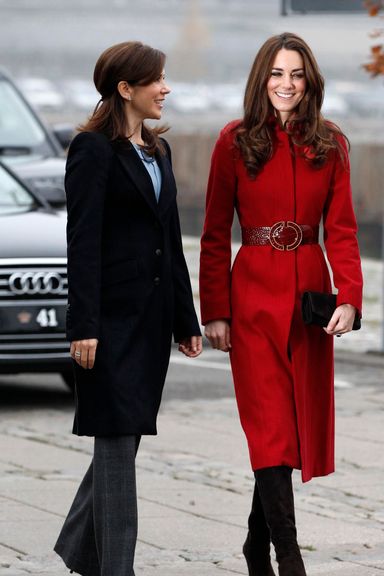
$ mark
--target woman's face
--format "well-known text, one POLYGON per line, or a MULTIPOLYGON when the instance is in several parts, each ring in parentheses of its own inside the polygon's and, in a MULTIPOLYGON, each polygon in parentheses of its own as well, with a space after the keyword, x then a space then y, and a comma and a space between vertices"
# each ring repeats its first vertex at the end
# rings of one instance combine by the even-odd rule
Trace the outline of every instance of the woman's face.
POLYGON ((166 95, 170 93, 170 89, 165 82, 165 73, 163 71, 159 78, 150 84, 145 86, 134 86, 130 88, 130 95, 131 99, 129 103, 129 109, 135 116, 137 120, 142 121, 146 119, 160 119, 166 95))
POLYGON ((267 86, 268 96, 274 109, 277 111, 283 124, 287 121, 302 99, 305 93, 306 87, 306 80, 303 59, 299 52, 292 50, 281 49, 277 54, 273 63, 270 77, 267 86))

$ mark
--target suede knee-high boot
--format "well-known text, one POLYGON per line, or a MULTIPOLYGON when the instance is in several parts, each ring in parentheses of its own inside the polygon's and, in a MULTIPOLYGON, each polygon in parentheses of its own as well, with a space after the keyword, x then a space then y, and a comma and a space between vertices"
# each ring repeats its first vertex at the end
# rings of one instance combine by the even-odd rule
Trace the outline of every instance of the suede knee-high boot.
POLYGON ((295 523, 294 502, 292 483, 292 469, 286 466, 278 466, 257 470, 255 473, 257 483, 266 521, 270 530, 271 540, 275 548, 276 556, 279 568, 279 576, 307 576, 297 541, 297 535, 295 523))
POLYGON ((265 519, 264 514, 259 495, 257 483, 255 482, 254 492, 253 496, 251 512, 248 519, 248 534, 243 547, 243 552, 247 562, 249 576, 275 576, 271 563, 270 556, 270 532, 265 519))

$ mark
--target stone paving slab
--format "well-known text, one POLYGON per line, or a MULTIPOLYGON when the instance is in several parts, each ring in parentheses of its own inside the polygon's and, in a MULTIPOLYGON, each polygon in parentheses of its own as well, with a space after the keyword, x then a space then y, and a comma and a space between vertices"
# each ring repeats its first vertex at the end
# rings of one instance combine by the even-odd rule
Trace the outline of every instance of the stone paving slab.
POLYGON ((0 434, 0 457, 3 462, 5 458, 13 465, 29 471, 37 476, 42 477, 47 473, 51 474, 57 472, 64 467, 75 469, 77 465, 81 464, 83 458, 81 454, 71 451, 54 447, 49 443, 49 451, 45 443, 24 438, 18 438, 14 435, 0 434))
MULTIPOLYGON (((204 516, 213 520, 222 518, 226 523, 230 518, 241 528, 244 524, 244 517, 249 512, 247 500, 243 494, 238 494, 228 491, 225 492, 225 510, 218 508, 216 499, 218 490, 214 487, 198 485, 194 488, 190 486, 185 490, 179 485, 179 481, 174 481, 172 484, 168 478, 168 483, 173 487, 171 491, 168 490, 164 491, 154 489, 146 490, 141 483, 138 491, 143 503, 142 516, 146 512, 145 502, 155 502, 160 505, 167 506, 172 506, 175 510, 182 511, 197 516, 204 516)), ((253 497, 250 491, 249 498, 253 497)))
POLYGON ((0 488, 2 497, 9 498, 15 498, 22 506, 31 506, 41 510, 48 510, 53 514, 63 517, 73 499, 73 493, 79 483, 80 477, 69 480, 49 480, 49 490, 47 490, 47 480, 43 480, 29 477, 27 478, 17 477, 17 478, 0 479, 0 488))
MULTIPOLYGON (((246 520, 252 496, 253 477, 249 467, 247 448, 239 423, 234 399, 226 398, 218 400, 172 401, 163 405, 159 420, 159 436, 143 438, 137 458, 139 509, 139 537, 136 560, 137 576, 206 576, 247 573, 241 550, 246 531, 246 520)), ((302 485, 298 471, 294 474, 299 539, 308 568, 308 575, 379 576, 384 572, 384 501, 383 488, 384 464, 383 455, 384 433, 382 422, 384 393, 377 386, 358 386, 353 382, 336 390, 337 424, 337 470, 335 474, 302 485)), ((62 410, 29 409, 17 415, 3 415, 0 421, 0 576, 23 576, 30 574, 45 576, 64 576, 68 571, 52 549, 64 517, 91 458, 92 441, 71 436, 72 409, 62 410)))

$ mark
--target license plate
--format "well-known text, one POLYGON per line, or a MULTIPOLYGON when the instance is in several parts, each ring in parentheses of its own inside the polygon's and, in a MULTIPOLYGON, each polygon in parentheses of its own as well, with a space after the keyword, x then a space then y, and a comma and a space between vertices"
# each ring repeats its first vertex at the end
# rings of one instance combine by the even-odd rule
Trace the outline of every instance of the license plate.
POLYGON ((59 332, 61 333, 65 331, 65 327, 66 305, 48 306, 8 306, 0 308, 0 333, 14 334, 44 332, 59 332))

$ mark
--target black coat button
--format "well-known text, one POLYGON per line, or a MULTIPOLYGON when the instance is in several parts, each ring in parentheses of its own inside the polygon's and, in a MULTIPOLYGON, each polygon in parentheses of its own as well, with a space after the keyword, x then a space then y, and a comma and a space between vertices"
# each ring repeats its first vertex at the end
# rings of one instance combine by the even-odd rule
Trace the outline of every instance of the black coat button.
POLYGON ((161 256, 162 254, 162 250, 159 248, 155 250, 156 257, 157 256, 161 256))
POLYGON ((154 283, 157 287, 160 283, 160 277, 155 277, 154 279, 154 283))

